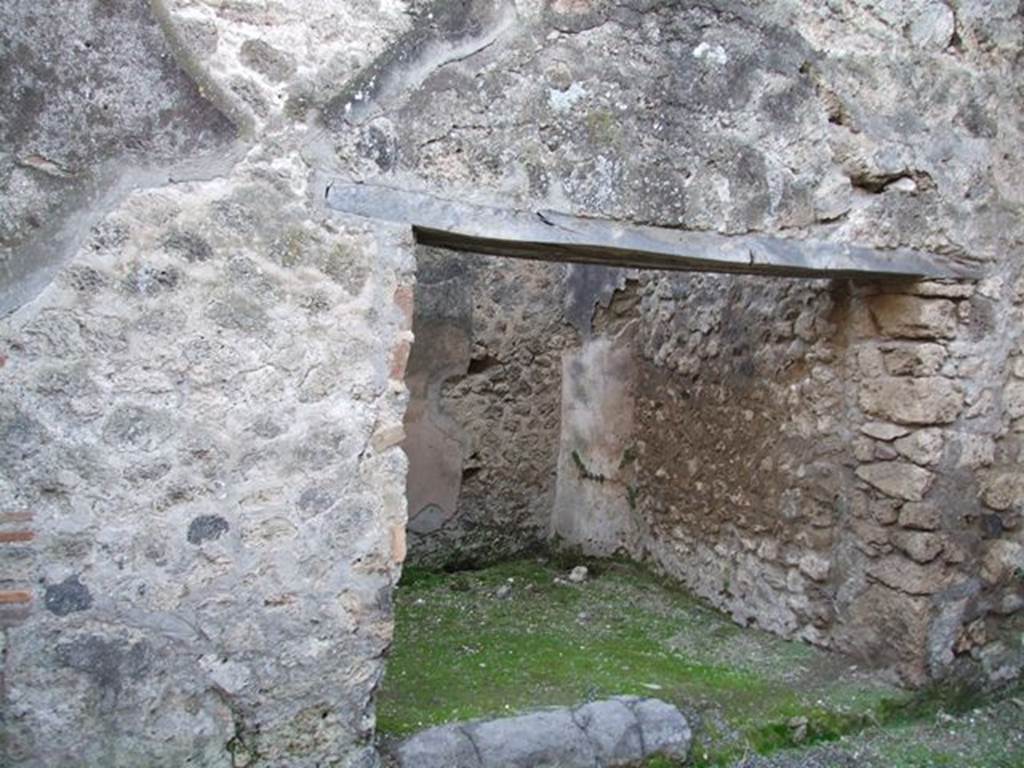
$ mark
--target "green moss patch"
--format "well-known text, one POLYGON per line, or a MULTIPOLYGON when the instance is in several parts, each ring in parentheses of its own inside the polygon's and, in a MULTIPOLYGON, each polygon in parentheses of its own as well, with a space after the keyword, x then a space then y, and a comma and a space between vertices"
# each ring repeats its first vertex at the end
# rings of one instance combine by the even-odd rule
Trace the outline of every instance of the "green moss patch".
POLYGON ((592 578, 580 585, 565 582, 566 562, 523 560, 456 574, 441 574, 409 569, 397 592, 396 636, 378 701, 378 728, 385 735, 399 736, 445 722, 513 713, 540 706, 567 705, 618 694, 656 696, 679 705, 695 724, 698 736, 693 756, 697 765, 723 764, 745 753, 772 751, 794 743, 833 739, 874 721, 881 710, 909 700, 909 695, 852 666, 848 660, 755 630, 744 629, 636 564, 590 561, 592 578), (807 718, 805 729, 794 729, 793 718, 807 718))

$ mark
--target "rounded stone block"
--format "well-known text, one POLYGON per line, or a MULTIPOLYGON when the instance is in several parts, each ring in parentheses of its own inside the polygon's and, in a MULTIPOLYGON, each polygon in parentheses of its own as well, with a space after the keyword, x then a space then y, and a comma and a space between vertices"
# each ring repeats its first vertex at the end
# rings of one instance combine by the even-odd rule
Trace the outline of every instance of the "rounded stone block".
POLYGON ((413 735, 396 748, 394 756, 400 768, 599 768, 633 765, 655 754, 685 760, 693 735, 686 720, 676 707, 660 700, 624 696, 589 703, 575 709, 565 708, 547 709, 507 718, 435 727, 413 735))

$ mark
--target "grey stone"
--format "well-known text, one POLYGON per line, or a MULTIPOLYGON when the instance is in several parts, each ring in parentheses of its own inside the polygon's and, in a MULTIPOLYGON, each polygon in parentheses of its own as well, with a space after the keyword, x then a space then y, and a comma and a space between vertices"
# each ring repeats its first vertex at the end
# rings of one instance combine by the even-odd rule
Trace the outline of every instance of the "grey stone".
POLYGON ((568 768, 572 766, 594 766, 596 759, 596 749, 585 733, 575 724, 571 709, 555 709, 469 725, 465 727, 479 751, 481 768, 568 768))
POLYGON ((891 588, 912 595, 931 595, 941 592, 950 585, 952 578, 949 573, 939 569, 933 564, 919 564, 899 554, 892 554, 873 561, 868 567, 868 575, 891 588))
POLYGON ((446 725, 419 732, 403 741, 396 750, 396 757, 400 768, 484 768, 477 750, 462 726, 446 725))
POLYGON ((1024 381, 1012 381, 1006 385, 1003 394, 1004 406, 1009 417, 1013 419, 1018 419, 1024 417, 1024 381))
POLYGON ((577 566, 572 569, 568 575, 568 581, 575 583, 582 583, 587 580, 589 572, 587 566, 577 566))
POLYGON ((196 233, 185 231, 173 231, 162 238, 161 243, 164 250, 189 262, 203 262, 213 258, 213 251, 208 241, 196 233))
POLYGON ((829 560, 815 553, 807 553, 800 558, 798 565, 800 571, 814 581, 822 581, 826 580, 831 568, 831 564, 829 560))
POLYGON ((984 474, 982 480, 982 500, 990 508, 999 511, 1006 511, 1017 505, 1024 504, 1024 470, 1019 466, 1013 466, 996 468, 984 474))
POLYGON ((87 586, 81 583, 77 574, 69 576, 61 583, 47 586, 44 597, 44 602, 47 610, 58 616, 66 616, 72 613, 86 610, 93 604, 92 596, 87 586))
POLYGON ((594 746, 596 764, 601 765, 625 764, 642 759, 645 755, 643 735, 640 722, 632 709, 627 705, 627 701, 612 699, 590 703, 582 706, 573 712, 573 720, 586 734, 594 746))
POLYGON ((908 502, 903 505, 899 513, 899 524, 906 528, 929 531, 940 529, 942 520, 941 511, 935 506, 926 502, 922 503, 908 502))
POLYGON ((415 734, 399 744, 394 751, 400 768, 597 768, 631 765, 657 754, 681 760, 687 757, 692 734, 685 719, 674 706, 658 700, 632 697, 619 697, 587 704, 576 709, 556 708, 501 719, 440 726, 415 734))
POLYGON ((126 280, 126 287, 129 292, 145 296, 155 295, 176 289, 183 276, 181 271, 172 266, 162 267, 157 267, 149 265, 139 265, 134 274, 126 280))
POLYGON ((923 343, 914 343, 887 349, 883 352, 883 361, 888 374, 895 376, 932 376, 940 373, 948 355, 946 350, 941 344, 923 343))
POLYGON ((884 444, 880 445, 875 445, 873 453, 870 458, 881 460, 891 460, 896 458, 900 455, 895 448, 890 445, 884 444))
POLYGON ((0 464, 11 464, 25 460, 38 453, 43 446, 50 438, 46 427, 37 419, 17 408, 5 409, 0 414, 0 448, 0 464))
POLYGON ((198 545, 205 541, 216 540, 229 530, 229 524, 224 518, 218 515, 201 515, 191 521, 188 528, 187 539, 190 543, 198 545))
POLYGON ((647 755, 658 754, 679 760, 685 760, 688 755, 692 738, 692 733, 687 722, 681 713, 674 706, 657 699, 642 699, 631 704, 634 713, 640 723, 644 747, 647 755))
POLYGON ((335 496, 328 490, 317 486, 313 486, 303 490, 298 501, 298 505, 302 511, 311 516, 319 514, 330 508, 335 503, 335 496))
POLYGON ((96 635, 86 635, 65 643, 59 644, 56 648, 57 663, 88 675, 100 686, 115 692, 127 681, 136 680, 147 671, 150 665, 151 650, 145 641, 132 643, 120 638, 113 639, 96 635))
POLYGON ((939 50, 946 48, 951 42, 956 26, 956 19, 953 9, 944 2, 937 0, 931 0, 917 14, 909 26, 907 33, 910 40, 916 45, 924 49, 939 50))
POLYGON ((876 439, 888 442, 908 434, 911 430, 904 426, 891 424, 882 422, 868 422, 860 427, 860 431, 867 435, 876 439))
POLYGON ((913 462, 922 466, 936 465, 942 457, 945 440, 942 430, 933 428, 918 430, 907 436, 896 440, 894 444, 895 449, 899 454, 913 462))
POLYGON ((986 543, 981 565, 981 577, 990 584, 998 584, 1007 580, 1011 577, 1024 573, 1024 545, 1017 542, 1003 539, 986 543))
POLYGON ((937 534, 919 531, 893 531, 893 543, 917 563, 929 563, 941 554, 944 548, 943 538, 937 534))
POLYGON ((124 405, 115 409, 107 418, 103 427, 103 436, 105 441, 120 450, 150 452, 162 445, 172 430, 172 425, 167 414, 149 407, 132 405, 124 405))
POLYGON ((902 462, 891 461, 858 466, 856 473, 858 477, 888 496, 913 502, 922 500, 932 481, 933 475, 925 469, 902 462))

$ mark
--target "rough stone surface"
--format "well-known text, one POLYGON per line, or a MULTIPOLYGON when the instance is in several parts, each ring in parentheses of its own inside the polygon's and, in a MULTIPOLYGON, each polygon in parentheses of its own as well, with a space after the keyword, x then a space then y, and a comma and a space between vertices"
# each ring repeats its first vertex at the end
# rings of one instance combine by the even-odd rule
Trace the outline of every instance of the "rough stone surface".
POLYGON ((618 697, 584 705, 575 709, 550 709, 503 719, 440 726, 423 731, 405 740, 394 750, 398 765, 402 768, 598 768, 631 765, 657 754, 684 761, 690 748, 691 731, 684 717, 675 707, 659 700, 618 697))
POLYGON ((931 503, 907 503, 902 505, 898 518, 900 525, 906 528, 930 531, 940 528, 942 524, 941 511, 931 503))
POLYGON ((67 259, 81 235, 75 212, 91 209, 93 217, 111 204, 111 197, 133 187, 162 184, 168 171, 179 177, 202 174, 214 153, 222 154, 235 138, 235 126, 209 102, 172 56, 173 45, 144 2, 95 3, 88 0, 69 0, 59 6, 12 0, 0 7, 0 99, 6 104, 0 126, 0 280, 7 288, 0 300, 0 312, 6 313, 43 287, 61 261, 67 259), (197 157, 206 159, 202 164, 182 164, 197 157), (42 242, 59 244, 57 248, 40 248, 42 242))
MULTIPOLYGON (((390 593, 405 553, 404 459, 399 447, 411 337, 413 249, 407 229, 326 210, 329 180, 364 181, 472 202, 728 236, 785 238, 927 252, 985 274, 975 286, 944 282, 876 284, 694 275, 632 275, 575 267, 564 309, 527 265, 504 295, 586 339, 547 346, 528 317, 499 343, 497 300, 484 332, 490 347, 528 350, 517 375, 558 414, 562 353, 619 338, 638 362, 631 372, 632 433, 583 432, 575 480, 614 498, 643 555, 742 622, 855 653, 920 684, 967 663, 998 681, 1020 673, 1021 584, 1010 567, 1021 535, 1024 171, 1019 67, 1023 21, 1014 2, 809 2, 662 4, 415 0, 409 3, 15 2, 0 8, 0 139, 0 498, 4 514, 32 514, 31 556, 4 558, 5 590, 31 604, 4 622, 4 765, 373 765, 373 694, 391 634, 390 593), (942 452, 927 447, 861 431, 869 421, 942 432, 942 452), (929 525, 944 547, 930 560, 933 538, 901 536, 929 525), (546 353, 548 373, 529 372, 546 353)), ((494 476, 507 485, 526 448, 516 444, 494 476)), ((528 473, 552 489, 559 466, 538 460, 528 473)), ((472 408, 505 398, 496 380, 472 408)), ((549 439, 557 428, 540 422, 533 434, 549 439)), ((535 416, 510 413, 507 430, 535 416)))
POLYGON ((955 336, 957 326, 956 307, 952 301, 941 299, 928 299, 902 294, 885 294, 871 297, 868 304, 869 310, 883 336, 895 338, 926 339, 949 338, 955 336))
POLYGON ((861 426, 860 431, 865 434, 876 439, 888 442, 906 435, 910 432, 909 428, 883 422, 870 422, 861 426))
MULTIPOLYGON (((390 593, 403 555, 405 457, 395 448, 373 449, 369 437, 401 423, 405 389, 388 362, 409 329, 393 296, 411 285, 414 262, 409 234, 325 214, 313 201, 320 197, 292 126, 243 120, 214 97, 225 80, 219 58, 202 67, 181 48, 185 28, 225 52, 240 41, 241 25, 263 35, 287 34, 255 9, 220 12, 134 3, 71 4, 50 10, 16 2, 2 9, 4 55, 13 56, 0 81, 9 103, 1 129, 12 152, 0 161, 5 246, 17 249, 2 271, 4 308, 18 308, 0 322, 0 494, 4 514, 31 512, 34 556, 7 578, 34 592, 34 610, 6 631, 4 650, 4 737, 0 761, 6 765, 177 766, 354 764, 365 757, 373 736, 372 695, 391 636, 390 593), (248 144, 243 155, 222 150, 237 132, 222 112, 230 114, 248 144), (60 267, 45 290, 35 279, 60 267), (63 55, 42 61, 43 52, 60 48, 63 55)), ((290 30, 303 36, 310 17, 290 30)))
POLYGON ((894 378, 877 379, 865 383, 861 390, 860 404, 867 413, 888 419, 900 424, 917 425, 947 424, 953 422, 960 413, 963 402, 962 392, 955 383, 945 378, 932 377, 914 378, 894 378))
POLYGON ((2 402, 4 493, 14 509, 32 509, 39 537, 36 571, 20 578, 46 583, 39 596, 46 609, 8 632, 5 675, 7 764, 225 764, 227 743, 294 765, 312 765, 371 737, 363 713, 391 632, 388 594, 395 576, 391 528, 403 524, 404 457, 394 448, 377 453, 367 447, 373 426, 400 420, 401 390, 390 379, 386 361, 403 322, 390 301, 400 274, 412 270, 411 247, 399 237, 391 242, 359 225, 330 224, 305 212, 305 201, 244 173, 240 179, 135 195, 94 229, 88 243, 40 296, 5 321, 0 337, 8 353, 2 402), (328 276, 351 261, 375 263, 366 284, 356 293, 328 276), (191 260, 170 242, 178 231, 202 240, 208 258, 191 260), (254 193, 265 207, 258 224, 229 218, 254 193), (89 724, 111 735, 80 744, 77 730, 89 724), (344 375, 322 373, 348 358, 344 375), (62 690, 65 701, 56 711, 48 702, 62 690), (149 283, 153 274, 178 276, 171 281, 149 283), (327 657, 360 662, 325 665, 327 657))
POLYGON ((899 531, 894 533, 893 540, 895 545, 917 563, 926 563, 934 560, 943 550, 943 542, 941 536, 936 534, 917 531, 899 531))
POLYGON ((896 440, 894 444, 895 450, 902 456, 919 465, 928 466, 938 463, 942 457, 944 445, 944 437, 941 430, 933 428, 918 430, 909 435, 896 440))
POLYGON ((563 265, 545 265, 420 248, 413 327, 416 336, 406 377, 410 392, 403 446, 409 457, 410 561, 433 565, 463 565, 513 556, 545 543, 556 493, 554 467, 560 447, 561 351, 577 342, 577 333, 569 327, 561 309, 567 270, 563 265))
POLYGON ((931 473, 913 465, 901 462, 881 462, 859 466, 857 470, 857 476, 886 495, 896 498, 914 502, 922 500, 932 480, 931 473))

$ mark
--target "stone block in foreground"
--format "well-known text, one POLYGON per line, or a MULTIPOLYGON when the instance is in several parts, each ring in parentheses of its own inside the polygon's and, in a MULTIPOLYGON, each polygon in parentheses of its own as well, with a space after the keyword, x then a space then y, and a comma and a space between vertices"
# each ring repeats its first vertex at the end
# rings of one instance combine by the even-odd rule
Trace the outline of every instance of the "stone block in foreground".
POLYGON ((675 706, 656 699, 623 696, 586 704, 576 708, 553 708, 501 719, 443 725, 415 734, 397 747, 395 755, 400 768, 545 768, 587 768, 629 765, 654 755, 684 759, 689 751, 692 735, 687 721, 675 706))

